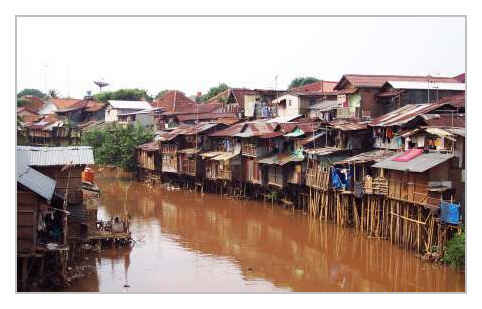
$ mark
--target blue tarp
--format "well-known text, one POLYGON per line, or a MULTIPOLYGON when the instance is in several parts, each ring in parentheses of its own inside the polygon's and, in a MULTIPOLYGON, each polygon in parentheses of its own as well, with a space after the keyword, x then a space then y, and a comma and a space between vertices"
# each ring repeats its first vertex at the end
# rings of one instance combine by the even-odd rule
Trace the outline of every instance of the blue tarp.
POLYGON ((350 168, 347 174, 348 175, 346 175, 336 168, 332 168, 331 174, 332 186, 333 188, 338 189, 342 189, 351 190, 351 185, 350 185, 352 177, 352 168, 350 168))
POLYGON ((446 202, 442 201, 440 204, 441 214, 441 221, 445 223, 452 224, 458 224, 460 220, 460 204, 446 202))

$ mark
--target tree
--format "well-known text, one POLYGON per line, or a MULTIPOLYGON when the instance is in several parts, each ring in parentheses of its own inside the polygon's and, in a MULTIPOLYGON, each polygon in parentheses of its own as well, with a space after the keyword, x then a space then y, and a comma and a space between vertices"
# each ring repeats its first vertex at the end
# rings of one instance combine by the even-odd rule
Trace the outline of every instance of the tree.
POLYGON ((120 89, 116 91, 112 91, 102 92, 94 95, 94 98, 99 101, 106 103, 109 100, 116 100, 137 101, 146 100, 150 102, 152 101, 152 97, 148 95, 146 90, 142 89, 135 88, 133 89, 120 89))
POLYGON ((51 98, 58 98, 59 94, 57 90, 55 89, 49 89, 48 92, 48 96, 51 98))
POLYGON ((47 96, 43 92, 37 89, 29 88, 25 88, 17 94, 18 99, 19 98, 25 96, 34 96, 40 98, 44 98, 47 96))
POLYGON ((157 95, 156 94, 155 99, 158 99, 165 95, 169 90, 166 89, 164 90, 159 91, 157 95))
POLYGON ((314 77, 298 77, 294 79, 293 79, 290 84, 288 88, 290 89, 312 83, 317 82, 320 80, 314 77))
POLYGON ((218 86, 210 88, 207 93, 201 96, 201 101, 206 101, 217 95, 222 92, 230 88, 229 87, 226 83, 220 83, 218 86))
POLYGON ((96 164, 105 164, 117 166, 125 169, 128 171, 135 171, 137 162, 135 152, 136 147, 152 140, 154 136, 152 131, 137 124, 134 127, 133 125, 121 126, 114 123, 101 129, 96 129, 90 130, 82 134, 82 144, 93 147, 94 151, 94 156, 96 164))
POLYGON ((25 105, 29 103, 30 101, 27 99, 20 97, 18 98, 17 99, 17 107, 20 107, 25 105))

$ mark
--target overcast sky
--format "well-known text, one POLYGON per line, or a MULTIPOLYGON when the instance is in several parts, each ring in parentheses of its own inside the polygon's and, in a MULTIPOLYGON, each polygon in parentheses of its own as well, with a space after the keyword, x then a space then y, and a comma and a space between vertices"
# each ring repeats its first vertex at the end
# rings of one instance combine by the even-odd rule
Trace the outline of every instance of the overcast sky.
POLYGON ((17 19, 17 66, 18 88, 57 89, 62 96, 81 97, 89 90, 98 91, 93 81, 102 78, 111 85, 105 90, 115 90, 121 88, 145 88, 151 95, 163 89, 180 89, 190 96, 199 91, 203 92, 223 81, 232 87, 263 88, 275 88, 275 75, 278 75, 278 88, 285 88, 293 78, 300 76, 313 76, 320 79, 336 81, 344 74, 353 73, 376 74, 457 75, 465 70, 465 21, 462 17, 378 18, 328 17, 306 18, 169 18, 164 17, 150 18, 66 18, 38 18, 25 17, 17 19))

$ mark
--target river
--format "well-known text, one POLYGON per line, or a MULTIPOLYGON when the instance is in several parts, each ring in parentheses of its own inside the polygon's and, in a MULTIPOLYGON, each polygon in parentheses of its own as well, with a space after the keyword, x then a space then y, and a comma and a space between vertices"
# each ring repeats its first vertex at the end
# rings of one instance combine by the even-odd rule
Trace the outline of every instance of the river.
POLYGON ((169 191, 160 187, 152 188, 142 183, 97 176, 96 182, 102 190, 98 217, 105 219, 128 212, 131 217, 131 231, 136 243, 132 248, 107 249, 90 261, 96 268, 95 274, 75 282, 67 291, 98 292, 332 292, 383 292, 406 291, 417 292, 454 291, 465 292, 465 273, 448 267, 424 262, 413 253, 391 245, 388 241, 355 234, 352 229, 314 220, 299 212, 293 212, 278 206, 256 201, 234 200, 214 194, 204 194, 186 191, 169 191))

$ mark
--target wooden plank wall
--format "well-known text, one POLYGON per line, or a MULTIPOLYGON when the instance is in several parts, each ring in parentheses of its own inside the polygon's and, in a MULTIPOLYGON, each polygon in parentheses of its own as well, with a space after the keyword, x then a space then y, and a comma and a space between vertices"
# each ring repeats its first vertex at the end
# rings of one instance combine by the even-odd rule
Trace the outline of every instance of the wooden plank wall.
POLYGON ((37 245, 37 222, 39 205, 39 201, 37 197, 34 193, 27 191, 22 191, 18 188, 17 193, 17 250, 20 252, 24 252, 34 250, 37 245))

